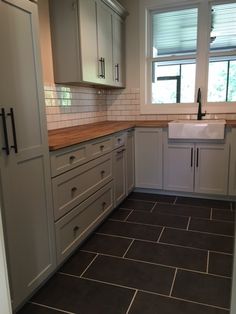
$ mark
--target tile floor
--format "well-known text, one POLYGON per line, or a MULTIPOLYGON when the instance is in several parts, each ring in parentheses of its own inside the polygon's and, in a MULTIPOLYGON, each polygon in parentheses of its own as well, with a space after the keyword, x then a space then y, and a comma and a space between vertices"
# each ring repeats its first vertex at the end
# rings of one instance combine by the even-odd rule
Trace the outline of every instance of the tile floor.
POLYGON ((192 198, 138 193, 133 192, 113 213, 45 285, 18 314, 57 314, 61 313, 98 314, 193 314, 229 314, 232 267, 234 232, 234 211, 230 202, 192 198))

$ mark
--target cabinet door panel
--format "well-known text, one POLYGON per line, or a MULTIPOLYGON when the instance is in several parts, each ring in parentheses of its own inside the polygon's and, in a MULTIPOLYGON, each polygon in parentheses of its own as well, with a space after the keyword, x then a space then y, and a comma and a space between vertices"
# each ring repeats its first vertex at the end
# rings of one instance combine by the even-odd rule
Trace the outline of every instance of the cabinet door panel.
POLYGON ((125 85, 124 78, 124 28, 124 22, 118 15, 114 14, 112 16, 112 22, 113 42, 113 80, 115 85, 118 86, 123 86, 125 85))
POLYGON ((135 183, 136 187, 145 188, 153 188, 162 189, 162 171, 163 173, 162 164, 162 129, 152 128, 138 128, 135 133, 135 183))
POLYGON ((114 179, 114 200, 115 204, 114 205, 116 206, 125 198, 126 194, 126 157, 125 159, 126 150, 123 148, 117 148, 113 153, 113 159, 114 179))
POLYGON ((196 146, 196 154, 198 154, 198 165, 196 162, 195 179, 195 192, 202 193, 227 195, 228 177, 229 148, 228 144, 204 144, 196 146))
POLYGON ((132 130, 130 131, 128 131, 127 136, 126 155, 126 175, 127 179, 126 182, 127 194, 128 194, 133 190, 134 186, 134 131, 132 130))
POLYGON ((168 190, 192 192, 193 190, 194 167, 193 158, 193 152, 194 146, 190 144, 181 144, 183 143, 176 144, 172 144, 166 143, 164 151, 164 189, 168 190))

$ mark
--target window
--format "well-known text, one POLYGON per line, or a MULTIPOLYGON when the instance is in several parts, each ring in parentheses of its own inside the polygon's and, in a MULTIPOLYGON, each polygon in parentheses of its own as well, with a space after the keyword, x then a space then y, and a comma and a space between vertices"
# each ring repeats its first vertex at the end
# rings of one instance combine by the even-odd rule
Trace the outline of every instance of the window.
POLYGON ((176 7, 171 7, 172 0, 158 1, 164 5, 157 7, 155 0, 144 0, 140 7, 143 12, 140 24, 144 31, 141 35, 141 69, 141 113, 197 113, 196 95, 198 88, 201 88, 203 104, 208 113, 213 112, 236 112, 236 1, 227 1, 189 0, 176 7))

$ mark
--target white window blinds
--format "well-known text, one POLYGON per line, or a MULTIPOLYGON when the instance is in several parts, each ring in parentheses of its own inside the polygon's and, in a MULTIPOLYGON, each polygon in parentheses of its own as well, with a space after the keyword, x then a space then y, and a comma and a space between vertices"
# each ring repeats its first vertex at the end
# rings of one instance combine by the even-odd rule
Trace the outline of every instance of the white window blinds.
POLYGON ((169 55, 183 54, 190 53, 195 53, 197 46, 197 27, 198 11, 197 8, 188 9, 166 12, 152 12, 152 16, 151 20, 152 24, 152 37, 153 57, 169 55))

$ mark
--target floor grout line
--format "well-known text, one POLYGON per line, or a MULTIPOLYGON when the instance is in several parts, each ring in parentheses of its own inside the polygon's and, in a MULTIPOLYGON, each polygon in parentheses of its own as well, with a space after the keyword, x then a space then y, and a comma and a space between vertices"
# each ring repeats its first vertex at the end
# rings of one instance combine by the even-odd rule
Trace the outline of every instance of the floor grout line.
POLYGON ((138 290, 136 290, 130 303, 128 308, 126 312, 126 314, 128 314, 132 306, 136 296, 138 292, 138 290))
POLYGON ((173 291, 175 281, 177 273, 177 269, 178 270, 176 267, 175 272, 173 278, 173 279, 170 291, 169 296, 171 296, 173 291))
MULTIPOLYGON (((212 273, 207 273, 204 271, 197 270, 188 268, 186 268, 176 265, 170 265, 159 263, 152 262, 144 260, 132 258, 130 257, 126 257, 108 254, 106 253, 97 253, 93 251, 87 251, 87 250, 83 252, 98 254, 101 256, 106 256, 119 259, 124 259, 130 261, 152 265, 157 266, 168 268, 173 270, 177 268, 180 270, 182 270, 188 272, 198 273, 203 275, 207 275, 215 277, 230 279, 232 277, 220 275, 212 273)), ((60 272, 59 273, 67 275, 66 274, 68 273, 60 272)))
POLYGON ((152 213, 157 204, 157 202, 155 202, 151 210, 150 209, 150 213, 152 213))
POLYGON ((40 306, 46 308, 58 311, 62 313, 69 314, 76 314, 75 312, 71 312, 67 311, 57 308, 45 305, 40 303, 30 301, 28 302, 34 305, 40 306))
POLYGON ((188 231, 189 229, 191 219, 191 215, 188 220, 188 222, 186 230, 188 231))
POLYGON ((211 222, 213 219, 213 208, 211 208, 210 217, 211 222))
POLYGON ((95 257, 93 259, 87 266, 83 272, 82 272, 80 276, 84 276, 83 275, 88 269, 97 258, 99 256, 98 252, 95 257))
POLYGON ((110 234, 100 233, 102 232, 97 232, 96 234, 105 236, 119 238, 131 240, 136 240, 148 242, 152 243, 156 243, 156 241, 154 240, 144 240, 139 238, 129 237, 117 235, 110 234))
POLYGON ((135 240, 133 239, 129 245, 127 249, 123 255, 123 257, 122 255, 123 259, 128 252, 131 246, 135 240))
POLYGON ((176 204, 177 200, 178 197, 176 196, 174 201, 173 204, 174 206, 176 204))
POLYGON ((206 269, 206 273, 209 274, 209 263, 210 253, 208 250, 207 255, 207 262, 206 269))
POLYGON ((157 202, 156 200, 150 201, 152 200, 144 200, 140 199, 128 198, 128 200, 135 201, 144 202, 148 203, 152 203, 157 202))
POLYGON ((160 233, 160 234, 157 240, 157 243, 159 243, 163 233, 165 229, 165 227, 163 227, 161 232, 160 233))
POLYGON ((134 209, 131 210, 131 211, 127 216, 124 221, 125 222, 127 222, 127 220, 129 217, 134 211, 134 209))

